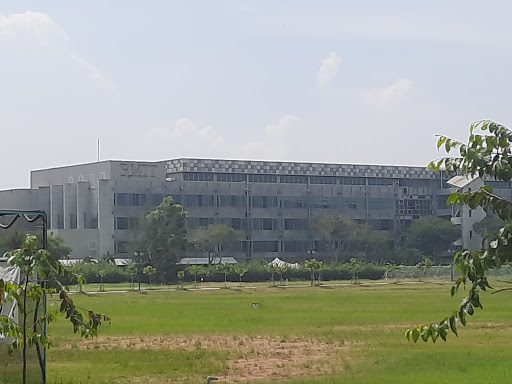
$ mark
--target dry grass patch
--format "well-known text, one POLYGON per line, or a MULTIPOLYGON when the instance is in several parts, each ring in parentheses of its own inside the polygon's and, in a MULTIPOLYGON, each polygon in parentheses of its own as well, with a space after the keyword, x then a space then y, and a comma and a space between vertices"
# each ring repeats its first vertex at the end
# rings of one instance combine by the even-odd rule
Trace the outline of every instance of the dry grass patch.
POLYGON ((225 382, 251 382, 257 380, 277 378, 290 378, 300 376, 310 376, 330 374, 343 371, 343 367, 354 359, 349 355, 353 344, 335 342, 329 343, 313 340, 290 339, 286 340, 278 337, 220 336, 193 336, 189 337, 171 336, 130 336, 116 337, 109 336, 97 338, 93 340, 84 340, 75 344, 64 344, 55 348, 60 349, 73 349, 86 350, 91 349, 112 350, 116 349, 155 350, 176 349, 191 350, 220 350, 230 352, 230 357, 226 364, 226 373, 219 374, 225 382))

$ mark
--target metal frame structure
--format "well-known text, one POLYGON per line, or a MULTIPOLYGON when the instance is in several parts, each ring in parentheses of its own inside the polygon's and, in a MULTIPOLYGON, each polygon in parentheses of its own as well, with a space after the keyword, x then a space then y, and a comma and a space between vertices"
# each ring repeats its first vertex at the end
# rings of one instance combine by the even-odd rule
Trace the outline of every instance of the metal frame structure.
MULTIPOLYGON (((48 239, 47 235, 48 229, 48 220, 46 212, 42 210, 0 210, 0 218, 5 217, 11 218, 7 224, 0 223, 0 230, 6 230, 12 227, 19 219, 23 219, 29 223, 33 223, 40 219, 42 222, 42 248, 47 250, 48 246, 48 239)), ((42 383, 46 384, 47 380, 47 352, 46 348, 43 348, 42 355, 43 364, 41 365, 42 375, 42 383)), ((46 316, 47 312, 47 298, 45 297, 42 304, 43 316, 46 316)), ((43 333, 46 338, 47 335, 47 326, 45 321, 43 328, 43 333)), ((42 285, 46 284, 42 281, 42 285)))

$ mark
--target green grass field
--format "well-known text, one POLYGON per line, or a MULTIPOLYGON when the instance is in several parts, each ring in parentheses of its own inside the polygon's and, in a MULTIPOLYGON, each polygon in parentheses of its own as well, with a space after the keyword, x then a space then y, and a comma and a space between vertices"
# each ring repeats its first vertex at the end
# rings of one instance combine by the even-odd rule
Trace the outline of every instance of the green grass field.
POLYGON ((72 333, 69 323, 63 319, 50 326, 49 331, 55 346, 49 350, 49 383, 168 383, 173 382, 202 383, 209 374, 219 376, 220 382, 297 383, 447 383, 462 380, 470 380, 476 383, 509 383, 508 373, 512 372, 512 324, 510 316, 512 305, 508 291, 495 295, 483 294, 484 311, 478 310, 465 327, 459 326, 459 339, 450 334, 448 342, 411 344, 402 335, 409 326, 440 320, 456 308, 461 297, 449 298, 450 283, 438 284, 427 282, 421 284, 356 286, 224 289, 199 291, 135 292, 72 296, 78 305, 112 316, 112 324, 102 326, 100 338, 90 341, 82 341, 72 333))

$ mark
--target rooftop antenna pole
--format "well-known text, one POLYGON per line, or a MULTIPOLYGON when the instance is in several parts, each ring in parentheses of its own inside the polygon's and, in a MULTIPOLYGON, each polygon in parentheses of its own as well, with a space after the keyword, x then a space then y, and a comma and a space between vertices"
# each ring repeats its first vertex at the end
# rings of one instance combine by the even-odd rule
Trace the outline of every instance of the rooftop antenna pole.
POLYGON ((98 138, 97 141, 97 160, 99 163, 100 159, 100 138, 98 138))

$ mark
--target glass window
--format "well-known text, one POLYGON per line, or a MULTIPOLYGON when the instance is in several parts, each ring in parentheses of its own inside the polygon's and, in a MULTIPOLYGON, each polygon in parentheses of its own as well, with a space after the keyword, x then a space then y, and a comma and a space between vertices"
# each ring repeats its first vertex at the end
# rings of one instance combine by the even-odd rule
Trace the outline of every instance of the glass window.
POLYGON ((345 185, 365 185, 366 183, 365 178, 363 177, 339 177, 338 179, 340 184, 345 185))
POLYGON ((121 242, 119 241, 114 243, 115 249, 115 253, 128 253, 128 247, 129 243, 127 242, 121 242))
POLYGON ((284 229, 287 230, 307 230, 309 227, 308 219, 302 218, 295 219, 293 218, 285 218, 284 221, 284 229))
POLYGON ((281 207, 284 208, 306 208, 307 206, 307 197, 298 196, 300 197, 292 196, 283 196, 281 202, 281 207))
POLYGON ((221 207, 245 207, 246 205, 246 196, 236 195, 219 195, 218 197, 217 195, 218 201, 218 206, 221 207))
POLYGON ((304 241, 298 240, 300 241, 283 241, 283 251, 286 252, 306 252, 311 248, 310 246, 311 242, 309 241, 304 241))
POLYGON ((254 208, 273 208, 278 206, 278 200, 277 196, 252 196, 250 197, 251 205, 254 208))
POLYGON ((198 173, 184 173, 183 176, 183 180, 186 181, 213 181, 213 175, 214 174, 210 173, 196 172, 198 173))
POLYGON ((217 174, 217 181, 222 182, 244 182, 246 176, 243 174, 227 173, 223 173, 221 174, 217 174))
POLYGON ((236 230, 246 230, 247 228, 247 219, 245 218, 231 218, 230 221, 230 227, 236 230))
POLYGON ((336 184, 337 182, 337 178, 334 176, 311 176, 310 179, 310 184, 336 184))
POLYGON ((388 178, 368 178, 368 185, 377 186, 392 186, 394 183, 394 179, 388 178))
POLYGON ((270 175, 259 174, 255 175, 248 175, 248 182, 265 183, 277 183, 277 176, 275 175, 270 175))
POLYGON ((278 241, 253 241, 252 243, 253 251, 256 252, 277 252, 278 250, 278 241))
POLYGON ((306 176, 288 175, 281 175, 280 178, 280 183, 302 184, 307 184, 307 178, 306 176))

